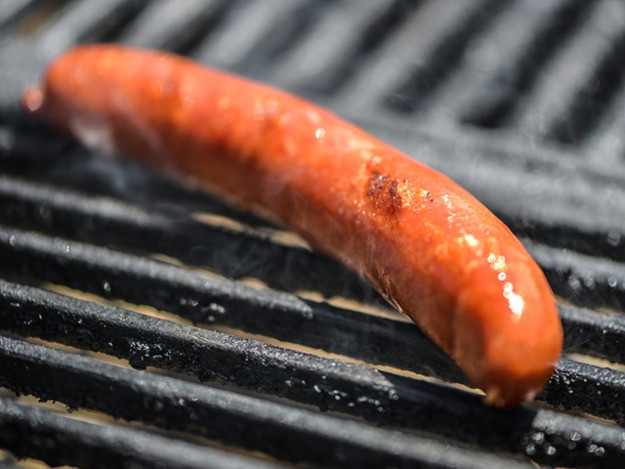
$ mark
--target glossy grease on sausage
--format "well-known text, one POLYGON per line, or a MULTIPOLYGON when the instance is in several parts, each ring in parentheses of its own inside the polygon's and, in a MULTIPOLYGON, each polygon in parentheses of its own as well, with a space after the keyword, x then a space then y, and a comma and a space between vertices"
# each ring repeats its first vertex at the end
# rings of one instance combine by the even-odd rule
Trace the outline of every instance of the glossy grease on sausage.
POLYGON ((364 275, 389 300, 412 319, 461 366, 473 383, 485 391, 487 404, 510 407, 533 397, 550 377, 562 348, 562 330, 553 295, 543 274, 511 231, 478 201, 452 181, 326 111, 286 93, 221 72, 213 71, 178 56, 109 45, 79 47, 62 55, 49 67, 43 86, 29 89, 22 98, 26 108, 43 115, 88 145, 129 155, 146 163, 178 175, 240 207, 252 210, 297 232, 316 249, 339 260, 364 275))

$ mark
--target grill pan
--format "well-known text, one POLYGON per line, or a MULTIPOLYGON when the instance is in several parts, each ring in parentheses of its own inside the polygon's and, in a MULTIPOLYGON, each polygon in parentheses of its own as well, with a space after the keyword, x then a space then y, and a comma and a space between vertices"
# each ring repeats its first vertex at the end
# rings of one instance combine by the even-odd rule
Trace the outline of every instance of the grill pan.
POLYGON ((620 53, 625 42, 625 4, 617 0, 473 0, 326 0, 174 1, 6 0, 0 4, 0 448, 0 465, 17 468, 37 460, 50 464, 91 467, 270 467, 289 465, 336 467, 622 467, 625 460, 625 249, 625 138, 625 65, 620 53), (290 90, 328 108, 451 177, 471 191, 510 226, 544 270, 558 298, 565 334, 565 353, 545 391, 533 402, 507 412, 486 408, 459 369, 411 323, 396 313, 358 276, 307 248, 296 236, 128 161, 101 158, 19 112, 20 90, 36 81, 50 59, 73 45, 91 42, 116 42, 171 51, 290 90))

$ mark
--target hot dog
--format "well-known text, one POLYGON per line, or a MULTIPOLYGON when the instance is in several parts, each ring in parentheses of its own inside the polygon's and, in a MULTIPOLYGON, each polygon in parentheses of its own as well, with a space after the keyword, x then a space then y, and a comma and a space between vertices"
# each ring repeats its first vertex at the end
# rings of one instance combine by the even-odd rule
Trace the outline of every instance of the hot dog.
POLYGON ((510 230, 476 199, 445 176, 421 164, 330 113, 284 92, 221 72, 211 70, 172 54, 107 45, 90 45, 66 52, 49 66, 43 84, 26 90, 22 101, 27 110, 41 115, 90 146, 127 155, 177 175, 235 205, 252 211, 296 231, 317 250, 335 258, 366 277, 391 303, 401 310, 454 359, 476 386, 485 391, 487 404, 504 407, 523 403, 540 391, 552 373, 562 347, 562 330, 554 297, 542 272, 510 230))

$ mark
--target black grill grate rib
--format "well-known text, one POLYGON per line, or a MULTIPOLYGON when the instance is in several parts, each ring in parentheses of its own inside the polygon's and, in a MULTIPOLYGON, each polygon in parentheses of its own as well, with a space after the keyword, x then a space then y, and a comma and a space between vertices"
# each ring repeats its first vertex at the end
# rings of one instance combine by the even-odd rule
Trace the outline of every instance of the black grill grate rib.
POLYGON ((610 102, 606 103, 606 109, 602 118, 597 124, 595 130, 584 143, 583 153, 584 157, 598 166, 609 167, 621 166, 625 158, 625 139, 622 138, 625 133, 625 113, 622 111, 625 107, 625 85, 621 87, 610 102))
MULTIPOLYGON (((45 279, 105 296, 117 297, 136 304, 148 304, 198 322, 224 325, 350 356, 376 363, 407 369, 449 380, 463 381, 454 366, 430 343, 409 324, 382 318, 376 318, 300 299, 291 295, 254 289, 208 275, 191 274, 182 268, 57 238, 53 241, 43 236, 32 233, 3 229, 0 233, 5 273, 45 279), (363 343, 370 345, 365 350, 359 345, 363 343)), ((573 409, 582 408, 587 412, 603 417, 621 421, 625 413, 621 396, 625 391, 620 383, 622 373, 615 370, 604 371, 589 365, 573 365, 563 360, 553 384, 544 395, 550 402, 573 409), (566 395, 573 385, 577 386, 578 393, 566 395), (559 379, 560 373, 567 378, 559 379)), ((572 319, 571 323, 565 323, 568 328, 588 327, 588 316, 579 327, 574 313, 562 320, 572 319)), ((599 341, 595 355, 606 356, 599 341)), ((603 331, 607 324, 601 320, 594 328, 603 331)), ((623 323, 615 320, 611 326, 612 330, 623 323)), ((569 343, 570 351, 575 351, 577 345, 569 343)))
POLYGON ((269 80, 283 88, 295 90, 304 90, 309 89, 331 92, 336 88, 336 84, 345 80, 343 67, 336 65, 341 63, 345 67, 352 63, 351 59, 357 55, 362 43, 367 37, 366 31, 373 26, 378 17, 392 14, 393 0, 367 0, 358 2, 335 2, 329 6, 312 31, 280 58, 278 66, 272 71, 269 80), (307 61, 302 61, 300 57, 308 57, 307 61))
POLYGON ((546 2, 532 0, 515 2, 509 9, 502 12, 501 18, 477 38, 473 47, 465 57, 464 62, 438 96, 432 100, 434 106, 429 112, 434 115, 484 127, 499 127, 504 125, 509 114, 535 81, 543 63, 547 61, 577 22, 581 20, 592 2, 580 2, 573 0, 561 0, 546 2))
POLYGON ((164 49, 177 52, 183 52, 201 36, 206 32, 208 26, 218 21, 219 16, 223 11, 225 2, 221 0, 213 0, 209 1, 195 0, 187 1, 182 4, 173 0, 149 2, 139 18, 125 31, 120 35, 123 42, 136 47, 143 47, 164 49))
POLYGON ((622 47, 625 30, 625 6, 621 1, 603 0, 596 3, 581 27, 549 66, 544 78, 539 81, 525 103, 523 109, 519 109, 511 125, 518 125, 525 134, 549 138, 554 138, 565 143, 582 139, 589 130, 582 128, 581 120, 595 120, 602 107, 599 103, 593 103, 593 94, 599 94, 612 84, 606 80, 608 74, 615 74, 614 67, 622 67, 619 51, 622 47), (601 68, 606 70, 601 74, 601 68))
MULTIPOLYGON (((0 203, 6 222, 56 233, 61 236, 118 245, 145 253, 156 252, 175 257, 188 264, 209 268, 213 271, 230 278, 255 277, 270 287, 292 291, 315 289, 327 297, 346 295, 364 300, 383 302, 376 293, 359 278, 333 262, 312 253, 304 247, 280 244, 273 239, 270 232, 255 230, 248 225, 222 226, 219 219, 212 225, 200 222, 187 213, 173 212, 153 207, 149 208, 98 197, 91 197, 76 191, 59 193, 55 188, 12 178, 0 178, 0 203)), ((225 207, 216 204, 213 215, 225 207)))
MULTIPOLYGON (((11 448, 17 457, 35 457, 44 461, 53 466, 66 465, 103 468, 118 467, 134 467, 139 468, 168 467, 201 468, 214 467, 238 469, 253 468, 273 468, 280 467, 270 463, 243 457, 224 451, 191 444, 118 426, 102 426, 62 417, 52 412, 16 404, 7 399, 0 398, 0 444, 11 448)), ((0 467, 19 467, 13 465, 5 466, 0 460, 0 467)))
POLYGON ((146 304, 175 313, 194 321, 212 324, 220 324, 339 353, 348 352, 358 358, 428 373, 429 366, 435 367, 447 378, 458 378, 457 371, 446 366, 451 363, 408 323, 376 317, 319 303, 276 291, 260 290, 212 275, 202 274, 165 263, 110 250, 14 229, 1 229, 3 264, 2 269, 6 275, 28 276, 47 280, 104 296, 121 298, 136 304, 146 304), (417 343, 423 343, 424 364, 420 365, 413 351, 417 343), (386 348, 389 340, 403 345, 404 350, 386 348), (364 339, 372 348, 359 348, 359 343, 364 339))
MULTIPOLYGON (((361 365, 352 365, 182 325, 126 311, 65 297, 29 287, 2 282, 0 286, 3 324, 10 330, 125 358, 135 367, 153 366, 194 375, 202 379, 235 385, 253 391, 268 393, 325 409, 346 412, 379 423, 429 431, 451 436, 461 441, 484 444, 510 451, 522 449, 539 434, 548 439, 545 448, 552 446, 558 450, 569 449, 571 427, 587 436, 576 443, 582 453, 590 444, 609 450, 606 461, 619 459, 623 450, 614 447, 614 440, 625 439, 625 435, 578 418, 561 416, 546 410, 533 411, 528 409, 507 413, 486 410, 475 405, 476 397, 427 383, 416 386, 408 380, 392 374, 375 371, 361 365), (605 430, 610 437, 593 438, 599 428, 605 430)), ((575 396, 588 395, 588 383, 600 383, 605 398, 618 402, 622 396, 608 393, 615 379, 590 367, 563 360, 552 386, 546 393, 561 393, 573 388, 575 396), (565 389, 556 388, 564 382, 565 389)), ((568 454, 572 459, 585 455, 568 454)), ((534 454, 539 460, 547 455, 534 454)), ((9 381, 16 386, 16 379, 9 381)))
POLYGON ((474 467, 490 467, 494 464, 525 465, 505 456, 487 457, 478 462, 475 458, 475 450, 452 446, 430 438, 373 428, 348 420, 229 391, 224 389, 128 370, 91 359, 7 338, 0 337, 4 374, 1 379, 10 387, 19 392, 25 390, 43 399, 59 400, 72 407, 83 407, 107 412, 117 417, 193 433, 254 450, 261 449, 268 454, 294 462, 305 461, 347 467, 378 467, 382 464, 426 464, 432 467, 460 467, 469 463, 474 467))
MULTIPOLYGON (((430 77, 427 65, 435 58, 437 53, 450 38, 456 37, 456 33, 470 17, 481 13, 486 4, 484 0, 468 3, 462 2, 429 0, 420 3, 411 11, 405 15, 405 19, 393 30, 388 32, 384 42, 371 52, 369 57, 363 59, 357 75, 345 84, 345 91, 341 97, 345 107, 365 110, 369 112, 381 102, 390 99, 395 107, 403 105, 405 96, 401 94, 394 94, 393 91, 407 82, 414 84, 422 83, 426 88, 435 77, 430 77), (419 31, 419 41, 414 41, 414 31, 419 31)), ((410 107, 413 103, 407 102, 404 107, 410 107)))
POLYGON ((623 45, 623 6, 618 0, 388 1, 325 0, 211 2, 50 0, 10 0, 0 4, 0 231, 0 384, 16 392, 57 401, 79 411, 71 418, 15 398, 0 397, 0 445, 14 454, 60 464, 101 467, 242 467, 303 462, 308 465, 355 467, 513 467, 538 463, 558 466, 621 467, 625 456, 625 296, 624 213, 623 63, 617 52, 623 45), (537 403, 504 412, 483 408, 456 366, 413 326, 387 309, 377 294, 358 277, 310 250, 275 227, 176 185, 131 163, 100 159, 18 113, 17 99, 23 86, 36 80, 48 61, 65 48, 89 41, 112 41, 176 51, 210 64, 286 87, 325 105, 459 181, 509 223, 541 265, 559 297, 567 352, 537 403), (132 421, 131 426, 82 422, 80 408, 132 421), (145 305, 165 311, 165 320, 106 304, 121 301, 128 308, 146 313, 145 305), (98 303, 50 292, 69 286, 71 295, 96 294, 98 303), (109 364, 103 354, 127 361, 135 370, 109 364))
POLYGON ((38 43, 42 44, 47 57, 52 58, 66 49, 81 43, 106 39, 122 26, 145 2, 144 0, 112 0, 106 3, 102 2, 79 1, 71 3, 57 14, 50 23, 39 32, 37 39, 38 43))
MULTIPOLYGON (((205 267, 231 278, 251 276, 261 280, 277 289, 294 291, 310 289, 314 286, 326 296, 345 295, 367 301, 381 301, 363 285, 349 272, 340 273, 340 267, 300 247, 280 245, 248 227, 248 232, 231 230, 218 226, 208 226, 193 220, 182 218, 180 214, 169 214, 99 197, 93 198, 73 192, 59 193, 45 186, 12 179, 0 179, 0 206, 6 222, 61 236, 123 246, 146 254, 158 252, 205 267), (236 251, 226 249, 233 243, 233 238, 256 253, 258 260, 254 261, 245 252, 239 260, 236 251), (327 276, 344 278, 338 289, 322 283, 322 279, 327 276), (200 251, 209 253, 227 250, 227 255, 223 259, 215 256, 199 256, 200 251), (190 256, 185 247, 190 245, 195 247, 190 256), (226 265, 236 259, 237 268, 226 265), (350 280, 355 285, 349 289, 350 280)), ((526 244, 561 293, 588 306, 599 302, 617 307, 622 305, 625 273, 618 263, 572 253, 563 253, 557 249, 526 240, 526 244)), ((586 333, 590 333, 590 327, 597 331, 622 326, 619 317, 596 314, 587 311, 582 314, 573 314, 580 309, 566 307, 573 319, 564 319, 566 325, 583 329, 586 333)), ((612 340, 592 341, 590 346, 570 341, 571 351, 585 346, 585 352, 625 363, 625 359, 616 349, 618 342, 613 344, 612 340), (612 349, 602 349, 612 344, 612 349)), ((20 236, 24 236, 27 245, 24 259, 33 258, 40 259, 42 250, 28 234, 17 230, 3 231, 5 243, 10 244, 13 235, 13 251, 20 236)), ((110 253, 100 254, 92 248, 87 255, 83 249, 74 264, 88 257, 111 259, 110 253)), ((71 263, 62 247, 56 254, 59 259, 51 261, 53 266, 71 263)), ((99 277, 105 278, 110 271, 95 260, 90 263, 100 270, 99 277)), ((134 265, 133 260, 120 262, 106 261, 111 266, 134 265)), ((5 268, 10 269, 9 259, 16 254, 7 254, 5 268)), ((100 285, 96 291, 101 294, 105 292, 100 285)), ((49 267, 55 271, 60 274, 58 267, 49 267)), ((19 259, 15 265, 26 263, 19 259)), ((81 288, 88 288, 82 284, 76 284, 81 288)), ((388 333, 394 336, 399 332, 388 333)))
POLYGON ((295 0, 287 3, 271 0, 258 0, 249 2, 242 2, 230 12, 230 21, 217 27, 205 40, 200 42, 190 54, 197 60, 217 68, 227 69, 256 78, 266 76, 268 72, 266 64, 285 53, 304 35, 323 11, 317 3, 327 4, 328 0, 317 2, 310 0, 295 0), (249 34, 242 35, 236 32, 242 30, 249 31, 249 34))

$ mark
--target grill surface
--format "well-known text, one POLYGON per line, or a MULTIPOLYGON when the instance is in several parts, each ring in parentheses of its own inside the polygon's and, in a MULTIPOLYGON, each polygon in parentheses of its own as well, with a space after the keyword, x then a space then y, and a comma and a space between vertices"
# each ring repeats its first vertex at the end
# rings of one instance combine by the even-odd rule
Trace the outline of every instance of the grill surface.
POLYGON ((21 466, 20 457, 84 467, 255 467, 294 464, 351 467, 527 467, 537 464, 577 467, 622 467, 625 457, 625 223, 625 88, 622 49, 625 42, 625 4, 618 0, 509 0, 505 1, 393 0, 108 1, 4 0, 0 6, 0 386, 0 457, 0 467, 21 466), (565 355, 544 392, 533 403, 507 412, 484 408, 458 368, 412 324, 393 312, 361 278, 311 251, 293 235, 183 187, 130 162, 100 158, 20 113, 17 99, 25 85, 35 82, 50 59, 75 43, 110 41, 174 51, 293 91, 331 109, 460 182, 511 226, 544 270, 558 297, 565 334, 565 355))

